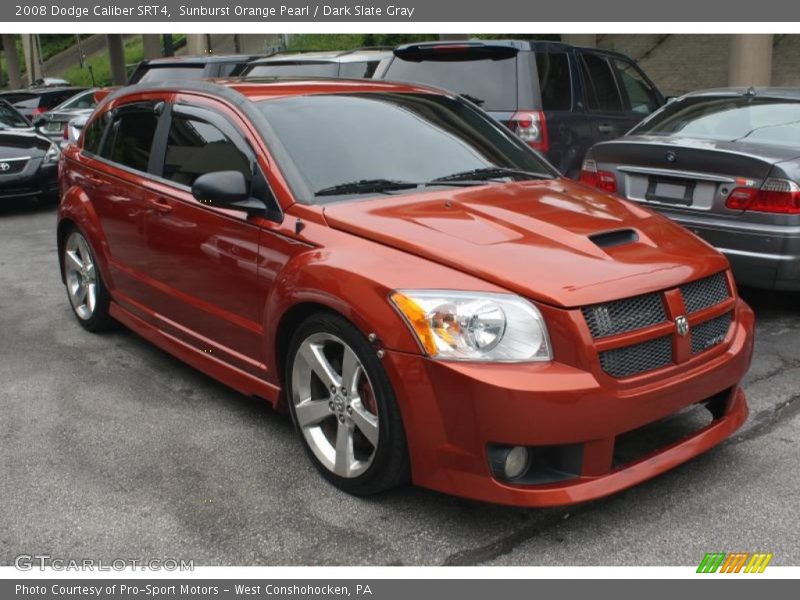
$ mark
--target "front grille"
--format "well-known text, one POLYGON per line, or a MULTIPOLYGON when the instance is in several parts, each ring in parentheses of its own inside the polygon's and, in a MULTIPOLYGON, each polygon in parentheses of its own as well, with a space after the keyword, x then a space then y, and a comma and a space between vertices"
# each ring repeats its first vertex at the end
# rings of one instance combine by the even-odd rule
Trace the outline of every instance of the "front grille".
POLYGON ((592 337, 596 339, 647 327, 665 322, 667 317, 662 299, 660 294, 649 294, 587 307, 583 309, 584 317, 590 330, 592 337))
POLYGON ((9 175, 19 173, 23 171, 28 163, 29 159, 18 159, 4 160, 0 159, 0 176, 5 175, 9 175))
POLYGON ((694 326, 691 331, 691 346, 693 354, 697 354, 722 343, 726 338, 732 322, 732 313, 730 312, 694 326))
POLYGON ((681 291, 687 313, 691 314, 712 306, 719 304, 730 297, 725 274, 721 272, 712 276, 681 286, 681 291))
POLYGON ((613 377, 620 378, 628 377, 667 366, 673 363, 671 336, 665 336, 629 346, 606 351, 599 353, 600 362, 604 371, 613 377))

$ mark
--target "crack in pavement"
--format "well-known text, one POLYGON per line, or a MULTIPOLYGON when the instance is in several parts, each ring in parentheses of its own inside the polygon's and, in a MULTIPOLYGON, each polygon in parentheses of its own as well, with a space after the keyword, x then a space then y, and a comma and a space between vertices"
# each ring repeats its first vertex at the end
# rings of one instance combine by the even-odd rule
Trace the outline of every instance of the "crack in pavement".
POLYGON ((730 440, 730 444, 737 444, 755 439, 770 432, 786 421, 791 419, 800 414, 800 393, 781 403, 777 404, 773 408, 761 411, 755 415, 753 419, 754 425, 739 435, 730 440))
POLYGON ((581 507, 576 510, 566 510, 559 513, 552 518, 543 523, 538 521, 531 523, 511 533, 485 545, 452 553, 442 562, 443 566, 471 566, 487 562, 513 551, 519 546, 546 531, 554 528, 569 517, 588 511, 600 503, 595 502, 581 507))

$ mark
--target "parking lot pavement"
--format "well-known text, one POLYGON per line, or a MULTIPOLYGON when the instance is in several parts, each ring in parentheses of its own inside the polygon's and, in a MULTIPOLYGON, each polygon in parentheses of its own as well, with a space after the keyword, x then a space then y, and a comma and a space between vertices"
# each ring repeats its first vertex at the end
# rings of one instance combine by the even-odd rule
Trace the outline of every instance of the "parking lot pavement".
POLYGON ((275 413, 263 403, 240 396, 124 330, 103 336, 87 334, 74 320, 57 272, 54 208, 9 203, 0 208, 0 470, 0 564, 12 564, 15 555, 44 553, 63 558, 193 558, 196 565, 337 564, 692 565, 708 551, 770 551, 775 565, 800 564, 800 522, 796 500, 800 497, 800 303, 797 296, 747 292, 758 316, 756 356, 746 383, 752 416, 740 432, 718 448, 672 472, 608 499, 568 509, 522 510, 474 503, 410 487, 370 499, 351 498, 325 483, 308 462, 286 416, 275 413))

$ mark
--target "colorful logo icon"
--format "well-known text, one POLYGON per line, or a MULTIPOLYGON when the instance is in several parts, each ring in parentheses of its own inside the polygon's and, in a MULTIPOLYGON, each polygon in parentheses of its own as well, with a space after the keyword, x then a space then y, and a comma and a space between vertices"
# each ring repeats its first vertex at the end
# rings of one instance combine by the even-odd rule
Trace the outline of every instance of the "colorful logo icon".
POLYGON ((707 553, 697 568, 697 573, 763 573, 773 556, 773 553, 707 553))

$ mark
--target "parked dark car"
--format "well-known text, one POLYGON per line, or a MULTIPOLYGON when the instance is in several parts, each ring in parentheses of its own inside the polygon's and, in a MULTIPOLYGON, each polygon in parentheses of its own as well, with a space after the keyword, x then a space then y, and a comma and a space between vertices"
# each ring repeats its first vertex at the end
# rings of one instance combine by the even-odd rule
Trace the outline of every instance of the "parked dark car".
POLYGON ((39 132, 57 143, 62 144, 68 139, 68 123, 72 118, 85 114, 90 115, 97 103, 96 96, 97 88, 93 88, 75 95, 51 110, 36 118, 34 122, 39 132))
POLYGON ((317 77, 370 78, 380 74, 387 66, 393 55, 389 48, 358 48, 347 51, 281 53, 251 62, 243 71, 243 77, 275 77, 284 76, 317 77))
POLYGON ((800 89, 729 89, 694 92, 671 102, 621 139, 596 145, 587 155, 581 179, 587 183, 637 202, 643 203, 681 223, 727 255, 739 283, 770 289, 800 291, 800 89))
POLYGON ((46 197, 55 196, 58 190, 57 171, 57 164, 60 154, 59 148, 48 139, 35 132, 29 121, 6 101, 0 99, 0 200, 23 197, 46 197))
POLYGON ((514 131, 532 147, 540 151, 564 174, 577 179, 584 153, 595 143, 620 136, 664 103, 664 98, 654 84, 632 59, 619 53, 552 42, 492 40, 417 43, 400 46, 394 50, 394 58, 379 78, 428 84, 447 89, 472 101, 514 131))
POLYGON ((248 63, 255 59, 264 57, 260 54, 236 54, 234 55, 215 55, 168 57, 145 60, 141 61, 130 76, 128 83, 130 85, 142 82, 147 82, 197 79, 236 76, 240 74, 248 63))
POLYGON ((85 87, 63 86, 61 87, 41 87, 22 89, 0 92, 0 97, 10 103, 21 113, 30 120, 50 110, 86 89, 85 87))

